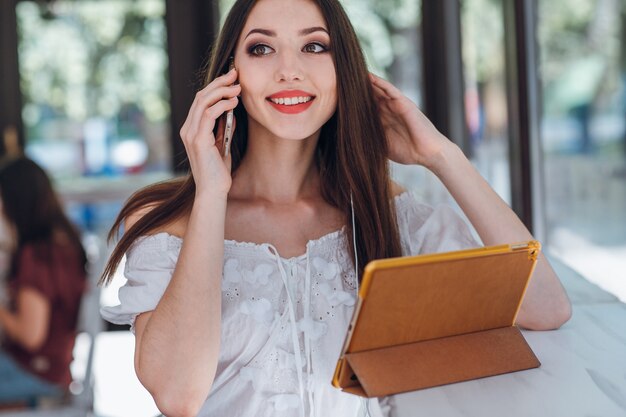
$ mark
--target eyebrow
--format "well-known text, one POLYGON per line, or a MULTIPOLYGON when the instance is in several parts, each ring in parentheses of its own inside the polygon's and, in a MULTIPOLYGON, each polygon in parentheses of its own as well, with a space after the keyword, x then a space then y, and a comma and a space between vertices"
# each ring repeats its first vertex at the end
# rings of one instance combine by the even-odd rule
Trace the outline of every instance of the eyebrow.
MULTIPOLYGON (((278 36, 274 30, 262 29, 258 28, 250 30, 246 36, 247 39, 251 34, 255 33, 259 33, 267 36, 274 37, 278 36)), ((325 32, 328 36, 329 34, 325 28, 317 26, 319 27, 312 27, 303 29, 299 31, 299 35, 302 36, 310 34, 319 31, 325 32)))

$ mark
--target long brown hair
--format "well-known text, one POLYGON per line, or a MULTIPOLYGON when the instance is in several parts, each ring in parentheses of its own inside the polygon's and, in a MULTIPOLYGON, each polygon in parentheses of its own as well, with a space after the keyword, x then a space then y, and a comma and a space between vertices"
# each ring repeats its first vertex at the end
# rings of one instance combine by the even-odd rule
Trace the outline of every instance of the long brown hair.
POLYGON ((87 260, 78 231, 65 214, 49 178, 43 169, 33 161, 25 157, 4 159, 0 164, 0 193, 4 214, 9 223, 14 227, 17 233, 17 247, 11 261, 10 272, 13 277, 17 274, 18 259, 23 248, 27 245, 34 245, 37 249, 38 256, 46 258, 55 242, 55 233, 60 232, 70 243, 79 254, 78 258, 84 271, 87 260))
MULTIPOLYGON (((350 192, 353 196, 360 276, 364 266, 371 260, 402 255, 397 225, 387 157, 388 153, 384 132, 379 116, 364 57, 354 30, 345 12, 337 0, 314 0, 326 20, 331 40, 331 53, 335 64, 338 102, 336 112, 322 128, 316 154, 316 161, 320 173, 322 198, 345 213, 347 234, 352 235, 350 192)), ((191 210, 195 192, 193 175, 189 174, 184 178, 164 182, 147 187, 134 194, 121 210, 109 234, 109 239, 115 237, 125 218, 148 205, 152 209, 137 221, 121 238, 114 250, 100 280, 108 284, 124 254, 138 237, 149 234, 182 217, 191 210)), ((241 31, 256 0, 237 0, 230 10, 212 52, 206 74, 205 85, 228 69, 229 57, 233 55, 241 31)), ((245 154, 248 140, 247 113, 240 101, 234 112, 238 124, 232 142, 232 173, 236 170, 245 154)), ((349 244, 347 249, 354 261, 353 246, 349 244)))

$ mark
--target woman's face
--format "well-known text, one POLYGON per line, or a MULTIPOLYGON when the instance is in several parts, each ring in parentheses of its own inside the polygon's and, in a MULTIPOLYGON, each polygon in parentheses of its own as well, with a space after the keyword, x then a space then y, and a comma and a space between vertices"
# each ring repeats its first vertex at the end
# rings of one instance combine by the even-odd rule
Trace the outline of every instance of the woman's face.
POLYGON ((309 0, 260 0, 252 9, 238 41, 235 54, 235 61, 242 90, 241 98, 249 117, 249 129, 260 128, 265 129, 278 137, 295 140, 307 138, 317 132, 335 112, 337 101, 335 68, 330 51, 330 39, 325 21, 316 4, 309 0))

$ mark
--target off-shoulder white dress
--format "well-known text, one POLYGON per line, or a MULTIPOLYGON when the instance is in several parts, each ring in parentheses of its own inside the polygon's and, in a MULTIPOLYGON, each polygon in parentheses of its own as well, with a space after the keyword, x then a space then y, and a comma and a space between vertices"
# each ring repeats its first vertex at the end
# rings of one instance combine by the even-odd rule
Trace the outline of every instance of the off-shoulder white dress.
MULTIPOLYGON (((282 416, 355 417, 362 413, 364 402, 358 397, 341 392, 330 384, 356 299, 354 266, 347 249, 353 238, 347 236, 344 228, 307 243, 305 254, 288 259, 282 258, 273 245, 224 240, 225 248, 222 287, 222 323, 221 348, 216 375, 210 392, 199 414, 204 417, 278 417, 282 416)), ((112 323, 133 325, 136 315, 155 309, 171 278, 182 243, 180 238, 164 233, 138 238, 126 255, 125 277, 129 280, 119 291, 120 306, 102 308, 102 316, 112 323)), ((478 246, 467 225, 449 206, 432 207, 419 203, 413 193, 406 192, 394 198, 403 254, 410 255, 463 249, 478 246)), ((371 416, 387 413, 392 404, 384 400, 382 408, 375 399, 367 404, 371 416)))

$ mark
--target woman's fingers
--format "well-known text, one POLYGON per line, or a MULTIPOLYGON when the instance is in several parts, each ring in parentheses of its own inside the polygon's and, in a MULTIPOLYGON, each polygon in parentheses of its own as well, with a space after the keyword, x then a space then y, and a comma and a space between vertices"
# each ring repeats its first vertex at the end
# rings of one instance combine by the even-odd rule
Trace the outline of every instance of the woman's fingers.
POLYGON ((198 125, 198 130, 196 134, 192 135, 190 139, 187 139, 188 143, 190 140, 199 140, 203 142, 208 140, 211 145, 215 144, 215 139, 212 133, 215 126, 216 119, 217 119, 224 113, 235 108, 238 103, 237 97, 232 97, 232 98, 219 101, 211 107, 205 109, 200 118, 198 125))
POLYGON ((380 113, 381 118, 389 117, 391 115, 388 113, 394 113, 393 107, 393 100, 381 86, 377 85, 372 82, 372 85, 375 97, 380 113))
POLYGON ((200 120, 201 120, 206 109, 209 108, 221 100, 235 98, 241 91, 241 87, 237 85, 235 86, 223 86, 205 93, 199 92, 194 104, 191 108, 188 115, 189 123, 188 131, 192 135, 198 132, 200 120))
POLYGON ((377 85, 372 82, 372 85, 373 89, 376 99, 381 100, 390 100, 392 99, 386 92, 383 88, 377 85))
POLYGON ((222 75, 217 77, 206 86, 202 91, 206 90, 210 90, 220 86, 227 86, 233 84, 237 79, 237 70, 233 68, 233 69, 222 75))
POLYGON ((181 138, 185 147, 191 168, 192 174, 196 182, 196 190, 228 190, 232 180, 230 172, 231 158, 223 158, 223 153, 216 141, 216 136, 220 136, 220 133, 214 135, 214 129, 218 119, 226 112, 235 108, 240 100, 236 97, 241 93, 241 86, 232 84, 236 81, 236 71, 232 70, 227 74, 216 79, 197 93, 186 120, 181 129, 181 138))
MULTIPOLYGON (((234 109, 238 103, 238 99, 235 97, 227 100, 222 100, 209 108, 206 109, 199 122, 198 133, 194 135, 188 135, 182 139, 188 156, 192 172, 198 182, 196 186, 200 187, 199 181, 202 177, 206 180, 214 180, 222 175, 221 170, 215 163, 215 155, 223 155, 220 148, 217 145, 213 133, 213 129, 219 116, 230 109, 234 109)), ((229 163, 226 163, 227 168, 230 169, 229 163)))
POLYGON ((403 96, 402 92, 389 82, 371 73, 369 74, 373 85, 382 91, 388 97, 392 99, 400 98, 403 96))
POLYGON ((186 120, 180 130, 181 137, 185 136, 191 131, 195 131, 199 122, 201 114, 205 108, 214 104, 219 100, 223 98, 229 98, 240 94, 241 90, 240 85, 233 85, 237 78, 237 71, 234 69, 219 77, 218 77, 201 90, 196 93, 194 100, 191 106, 186 120))
POLYGON ((226 97, 231 97, 240 93, 241 87, 239 84, 235 84, 237 77, 237 71, 234 69, 225 74, 218 77, 198 92, 196 94, 192 108, 205 105, 212 105, 220 99, 226 97))

